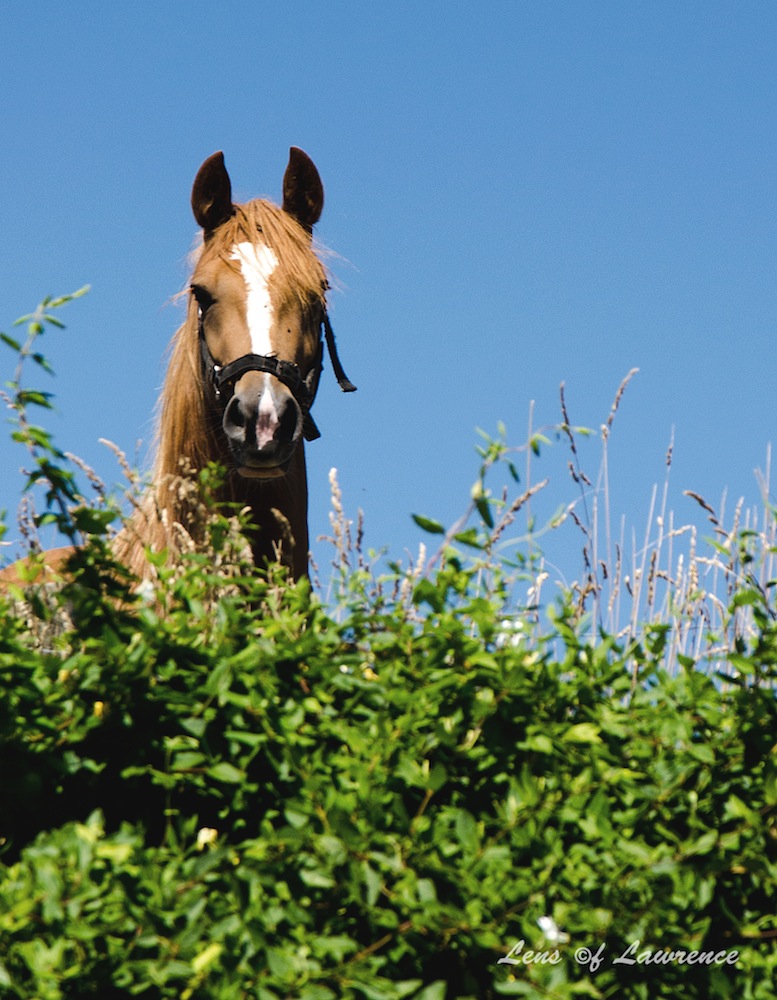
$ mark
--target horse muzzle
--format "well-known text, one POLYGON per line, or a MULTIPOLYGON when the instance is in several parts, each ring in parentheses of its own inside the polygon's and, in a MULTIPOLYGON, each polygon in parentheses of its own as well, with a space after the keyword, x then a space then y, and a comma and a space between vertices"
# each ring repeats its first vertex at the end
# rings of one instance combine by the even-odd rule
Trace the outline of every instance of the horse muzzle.
POLYGON ((285 474, 289 463, 303 433, 303 412, 293 396, 284 386, 270 384, 270 376, 264 375, 267 382, 259 392, 249 384, 244 390, 238 385, 224 410, 222 425, 240 474, 252 478, 276 478, 285 474))

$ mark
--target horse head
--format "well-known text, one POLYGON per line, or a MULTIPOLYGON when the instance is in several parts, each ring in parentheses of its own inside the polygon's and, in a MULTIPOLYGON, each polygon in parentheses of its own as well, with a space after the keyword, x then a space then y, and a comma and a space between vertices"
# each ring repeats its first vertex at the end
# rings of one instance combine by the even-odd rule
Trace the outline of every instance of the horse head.
POLYGON ((322 361, 321 331, 325 315, 326 274, 312 247, 312 228, 321 215, 324 200, 323 187, 316 166, 302 150, 293 147, 284 177, 282 208, 259 201, 240 206, 232 203, 230 179, 220 151, 203 162, 194 182, 191 199, 194 216, 203 231, 203 247, 191 278, 191 309, 196 311, 203 367, 213 408, 219 411, 222 428, 238 473, 247 478, 273 478, 285 475, 303 436, 318 436, 309 413, 314 398, 322 361))

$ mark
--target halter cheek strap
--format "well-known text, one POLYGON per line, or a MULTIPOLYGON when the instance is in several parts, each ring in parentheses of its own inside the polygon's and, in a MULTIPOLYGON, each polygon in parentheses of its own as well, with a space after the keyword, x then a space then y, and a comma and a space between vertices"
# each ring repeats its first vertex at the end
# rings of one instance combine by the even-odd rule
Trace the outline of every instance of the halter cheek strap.
POLYGON ((199 317, 199 340, 203 370, 206 381, 212 385, 216 402, 226 405, 233 394, 236 383, 242 375, 251 371, 264 372, 272 375, 287 386, 299 406, 303 416, 303 437, 310 442, 322 436, 309 412, 314 402, 323 365, 324 341, 332 362, 333 371, 342 391, 349 392, 356 391, 356 387, 346 376, 338 355, 333 331, 327 313, 323 314, 324 340, 319 342, 316 359, 307 376, 303 377, 298 366, 294 363, 272 356, 253 354, 246 354, 224 366, 218 365, 214 360, 207 345, 201 311, 199 317))
MULTIPOLYGON (((333 368, 333 372, 342 391, 345 392, 352 392, 358 389, 347 377, 344 371, 338 355, 334 333, 327 313, 323 312, 323 322, 326 344, 333 368)), ((320 347, 319 374, 323 367, 323 348, 320 347)))

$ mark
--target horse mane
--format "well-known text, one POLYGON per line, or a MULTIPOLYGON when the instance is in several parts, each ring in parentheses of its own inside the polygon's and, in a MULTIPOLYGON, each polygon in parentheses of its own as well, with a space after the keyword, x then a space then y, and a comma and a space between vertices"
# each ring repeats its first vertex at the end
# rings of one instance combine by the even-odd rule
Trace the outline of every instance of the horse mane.
MULTIPOLYGON (((205 514, 191 478, 208 464, 224 458, 224 445, 220 438, 220 421, 209 408, 202 376, 196 301, 189 300, 186 318, 171 339, 167 372, 158 404, 151 486, 116 539, 115 554, 137 577, 148 574, 145 546, 179 552, 186 537, 196 538, 205 514)), ((194 258, 194 264, 207 257, 218 256, 230 267, 239 266, 230 258, 235 245, 241 242, 264 242, 275 252, 278 262, 275 281, 282 296, 297 296, 305 307, 324 302, 328 286, 327 271, 312 248, 310 235, 292 216, 267 200, 257 199, 234 207, 234 214, 215 231, 206 235, 194 258)), ((234 499, 234 487, 227 483, 226 498, 234 499)))

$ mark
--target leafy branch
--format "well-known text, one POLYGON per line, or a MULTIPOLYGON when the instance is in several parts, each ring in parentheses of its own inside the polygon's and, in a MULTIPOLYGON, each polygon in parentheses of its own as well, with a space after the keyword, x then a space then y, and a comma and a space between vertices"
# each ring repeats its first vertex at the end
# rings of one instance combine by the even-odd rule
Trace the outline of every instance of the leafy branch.
POLYGON ((73 472, 67 468, 68 458, 54 443, 51 434, 31 418, 32 407, 51 411, 52 393, 40 389, 23 387, 22 380, 30 361, 49 375, 54 374, 49 361, 36 347, 47 326, 64 329, 64 324, 53 312, 87 292, 88 285, 73 293, 57 297, 46 297, 34 312, 18 319, 14 325, 18 327, 26 324, 26 338, 23 342, 5 333, 0 333, 0 340, 17 354, 17 362, 12 380, 6 382, 2 395, 13 415, 10 420, 13 427, 12 439, 27 448, 35 468, 27 472, 26 490, 38 483, 46 484, 46 511, 33 519, 38 528, 53 523, 74 544, 80 539, 80 530, 71 507, 80 501, 73 472))

